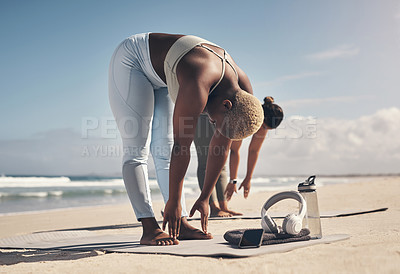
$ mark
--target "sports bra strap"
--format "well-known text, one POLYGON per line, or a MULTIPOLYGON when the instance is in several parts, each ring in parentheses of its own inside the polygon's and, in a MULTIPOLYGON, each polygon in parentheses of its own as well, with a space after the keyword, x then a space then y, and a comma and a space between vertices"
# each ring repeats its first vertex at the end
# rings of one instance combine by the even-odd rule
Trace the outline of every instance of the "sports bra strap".
POLYGON ((225 62, 229 64, 232 68, 233 69, 238 80, 239 80, 239 77, 237 71, 227 58, 226 54, 226 50, 224 48, 224 55, 223 57, 216 52, 212 49, 202 44, 198 45, 208 50, 213 53, 217 56, 222 60, 222 71, 220 79, 218 81, 211 90, 209 94, 211 94, 218 85, 219 85, 223 78, 225 73, 226 67, 225 62))

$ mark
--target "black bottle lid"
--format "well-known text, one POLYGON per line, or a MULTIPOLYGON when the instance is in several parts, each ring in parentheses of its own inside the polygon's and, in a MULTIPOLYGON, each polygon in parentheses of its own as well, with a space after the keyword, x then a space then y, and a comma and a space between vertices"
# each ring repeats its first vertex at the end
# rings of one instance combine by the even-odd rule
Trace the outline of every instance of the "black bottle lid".
POLYGON ((314 182, 314 181, 316 177, 314 174, 313 176, 311 176, 306 180, 298 185, 298 191, 301 192, 311 192, 316 190, 316 186, 314 182))

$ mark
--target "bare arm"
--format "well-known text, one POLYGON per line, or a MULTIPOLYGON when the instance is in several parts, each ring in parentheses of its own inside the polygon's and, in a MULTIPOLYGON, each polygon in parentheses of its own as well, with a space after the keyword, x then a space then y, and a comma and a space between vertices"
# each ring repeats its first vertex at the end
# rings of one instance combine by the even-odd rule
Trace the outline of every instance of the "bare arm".
MULTIPOLYGON (((233 141, 231 145, 230 155, 229 159, 229 163, 230 179, 232 180, 237 178, 238 168, 240 159, 240 155, 239 151, 242 143, 241 139, 240 141, 233 141)), ((230 200, 234 192, 237 192, 236 184, 231 183, 229 182, 225 190, 224 194, 225 194, 228 201, 230 200)))
POLYGON ((203 189, 199 198, 208 201, 223 167, 224 167, 228 154, 229 149, 232 141, 221 134, 216 130, 210 142, 208 155, 207 162, 205 180, 203 189))
POLYGON ((225 164, 228 154, 229 149, 232 141, 221 134, 216 130, 210 142, 209 148, 204 185, 200 196, 193 206, 190 212, 190 216, 194 216, 193 215, 197 209, 201 214, 201 223, 203 231, 207 233, 208 219, 208 204, 209 198, 220 174, 222 169, 225 164))
POLYGON ((247 198, 250 190, 251 184, 251 180, 254 169, 258 158, 259 152, 266 136, 268 130, 263 127, 261 127, 253 136, 249 146, 248 154, 247 169, 246 176, 239 188, 239 191, 243 186, 244 190, 244 197, 247 198))
POLYGON ((180 202, 181 198, 184 178, 190 161, 190 146, 193 141, 198 117, 203 110, 207 102, 209 88, 213 84, 204 79, 205 71, 204 67, 196 66, 192 63, 181 60, 180 66, 178 66, 178 79, 180 87, 174 110, 173 121, 174 143, 171 157, 169 177, 169 199, 165 207, 163 225, 163 231, 168 223, 169 235, 174 238, 179 236, 181 213, 181 206, 180 202))
POLYGON ((240 141, 233 141, 231 146, 230 157, 229 165, 230 171, 230 179, 236 179, 237 177, 238 168, 240 159, 240 153, 239 151, 242 143, 241 139, 240 141))
MULTIPOLYGON (((169 178, 169 199, 165 207, 164 214, 163 229, 164 231, 168 222, 169 233, 171 237, 176 238, 179 236, 181 212, 181 206, 180 202, 181 198, 184 178, 190 161, 190 147, 194 137, 198 117, 204 108, 203 104, 188 103, 189 97, 188 95, 179 95, 184 93, 180 90, 176 103, 174 111, 173 120, 174 143, 171 156, 169 178)), ((201 94, 198 87, 192 86, 192 90, 198 90, 197 94, 201 94)), ((201 98, 194 98, 198 102, 202 102, 201 98)))
MULTIPOLYGON (((164 213, 163 230, 168 222, 169 233, 171 237, 176 238, 179 232, 181 216, 181 207, 180 203, 184 177, 186 173, 190 159, 190 147, 194 138, 198 117, 205 107, 207 103, 210 88, 217 82, 220 76, 219 63, 205 62, 208 52, 198 48, 194 48, 191 52, 185 55, 179 63, 176 71, 180 87, 175 105, 173 118, 174 136, 174 144, 171 157, 169 179, 169 199, 165 207, 164 213)), ((208 215, 208 199, 207 203, 202 205, 201 209, 203 230, 207 229, 205 225, 208 215)), ((209 180, 206 173, 206 182, 209 180)), ((211 183, 205 184, 206 187, 211 183)))

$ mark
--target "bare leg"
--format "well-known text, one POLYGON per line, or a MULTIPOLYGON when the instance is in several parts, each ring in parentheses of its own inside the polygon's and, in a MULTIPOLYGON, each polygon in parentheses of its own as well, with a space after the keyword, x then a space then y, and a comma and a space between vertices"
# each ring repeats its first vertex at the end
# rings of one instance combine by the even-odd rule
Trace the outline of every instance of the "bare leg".
POLYGON ((211 239, 213 238, 211 234, 209 233, 207 233, 207 234, 200 230, 195 228, 189 224, 186 218, 187 217, 182 217, 181 220, 180 233, 178 239, 181 240, 185 240, 204 239, 211 239))
POLYGON ((140 244, 145 245, 174 245, 179 244, 179 240, 174 240, 170 238, 168 234, 162 231, 154 217, 149 217, 151 218, 143 218, 140 220, 142 223, 143 230, 143 234, 141 240, 140 239, 140 244))
POLYGON ((228 209, 228 204, 226 200, 222 201, 219 201, 219 206, 222 211, 227 212, 231 214, 231 216, 240 216, 244 214, 242 213, 233 211, 233 210, 228 209))
POLYGON ((210 208, 211 210, 210 217, 231 217, 232 215, 231 213, 227 212, 226 211, 221 209, 216 202, 210 202, 210 208))

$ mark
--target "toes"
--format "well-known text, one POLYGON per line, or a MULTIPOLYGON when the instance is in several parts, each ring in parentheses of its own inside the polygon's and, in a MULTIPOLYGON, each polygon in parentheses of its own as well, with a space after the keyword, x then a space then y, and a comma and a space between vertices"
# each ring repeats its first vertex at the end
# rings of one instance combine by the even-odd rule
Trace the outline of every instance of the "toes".
POLYGON ((176 245, 180 242, 176 240, 175 242, 173 239, 161 239, 156 241, 156 245, 161 246, 172 245, 176 245))

